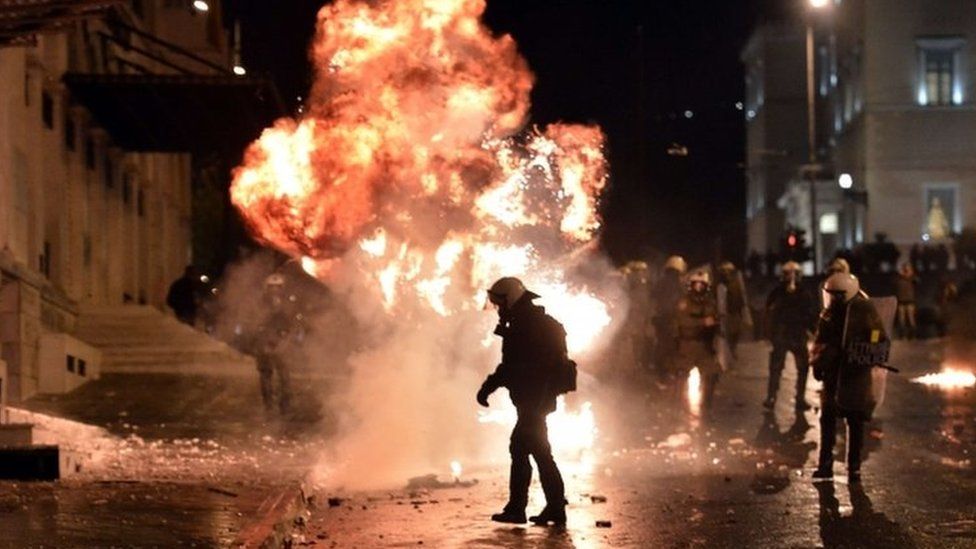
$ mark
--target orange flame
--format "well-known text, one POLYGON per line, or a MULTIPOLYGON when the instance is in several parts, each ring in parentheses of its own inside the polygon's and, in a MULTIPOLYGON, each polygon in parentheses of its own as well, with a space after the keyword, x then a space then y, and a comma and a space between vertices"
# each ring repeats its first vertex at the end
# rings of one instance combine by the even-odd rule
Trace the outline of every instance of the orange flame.
POLYGON ((423 0, 373 1, 339 0, 321 9, 312 54, 317 74, 304 118, 280 120, 247 149, 243 165, 235 170, 230 194, 256 239, 300 259, 306 271, 326 281, 339 265, 356 265, 360 276, 372 279, 378 301, 390 311, 402 303, 421 303, 440 316, 482 305, 484 288, 500 275, 524 276, 528 285, 550 291, 548 306, 566 311, 571 349, 587 348, 610 321, 607 305, 585 288, 568 283, 566 272, 600 227, 597 204, 606 183, 603 133, 597 127, 557 124, 516 135, 526 121, 533 77, 510 36, 495 37, 478 21, 485 8, 485 0, 423 0))

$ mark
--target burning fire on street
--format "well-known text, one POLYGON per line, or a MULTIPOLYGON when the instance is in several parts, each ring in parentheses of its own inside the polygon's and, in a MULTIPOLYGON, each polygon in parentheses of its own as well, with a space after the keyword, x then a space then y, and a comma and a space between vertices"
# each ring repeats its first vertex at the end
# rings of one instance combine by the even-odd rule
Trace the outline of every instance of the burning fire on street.
POLYGON ((697 417, 701 415, 702 396, 701 375, 698 367, 693 367, 689 374, 687 382, 687 397, 691 414, 697 417))
MULTIPOLYGON (((485 289, 500 276, 517 276, 543 298, 537 301, 566 326, 569 350, 582 364, 608 341, 623 303, 608 264, 596 254, 595 237, 601 223, 596 209, 607 179, 603 132, 595 126, 564 124, 526 128, 533 77, 510 35, 495 36, 480 22, 485 0, 338 1, 321 8, 311 55, 317 73, 303 117, 280 120, 251 145, 234 176, 230 195, 256 239, 301 261, 305 270, 345 297, 363 325, 376 332, 373 344, 352 359, 353 377, 346 399, 348 443, 340 460, 358 461, 357 467, 411 468, 423 461, 442 464, 456 457, 437 455, 457 447, 477 455, 477 443, 444 439, 467 434, 473 393, 498 356, 496 338, 484 340, 494 320, 485 310, 485 289), (371 455, 392 431, 407 438, 395 457, 371 455)), ((590 403, 569 411, 563 401, 549 422, 555 448, 575 452, 592 446, 597 431, 590 403)), ((500 394, 480 423, 514 422, 514 408, 500 407, 500 394)))
POLYGON ((942 389, 954 389, 967 388, 976 386, 976 375, 971 372, 955 368, 947 367, 942 372, 936 373, 932 373, 916 377, 912 379, 913 382, 942 389))

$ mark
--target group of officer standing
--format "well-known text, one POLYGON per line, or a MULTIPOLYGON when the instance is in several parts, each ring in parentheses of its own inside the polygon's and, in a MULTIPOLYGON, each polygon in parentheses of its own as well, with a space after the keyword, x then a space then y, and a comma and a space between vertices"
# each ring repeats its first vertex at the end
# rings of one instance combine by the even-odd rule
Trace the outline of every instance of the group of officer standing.
MULTIPOLYGON (((777 402, 787 354, 792 354, 796 370, 794 409, 798 416, 811 409, 805 395, 811 368, 815 379, 824 382, 820 400, 821 448, 815 479, 832 479, 833 451, 837 419, 845 419, 848 428, 847 463, 849 479, 859 480, 864 428, 880 398, 876 368, 885 368, 890 342, 880 315, 844 259, 834 259, 819 280, 804 284, 801 265, 791 260, 781 265, 779 282, 768 294, 762 314, 762 332, 771 344, 768 359, 769 374, 763 407, 771 414, 777 402)), ((690 269, 679 255, 668 258, 655 284, 650 284, 646 264, 634 261, 622 269, 631 286, 631 295, 639 291, 651 297, 645 302, 638 301, 628 332, 638 369, 650 366, 660 386, 680 387, 692 369, 697 367, 701 378, 702 413, 709 416, 720 375, 735 364, 738 339, 752 322, 742 277, 731 263, 723 263, 717 270, 717 283, 713 288, 711 268, 690 269), (635 323, 650 328, 644 331, 633 328, 635 323)))

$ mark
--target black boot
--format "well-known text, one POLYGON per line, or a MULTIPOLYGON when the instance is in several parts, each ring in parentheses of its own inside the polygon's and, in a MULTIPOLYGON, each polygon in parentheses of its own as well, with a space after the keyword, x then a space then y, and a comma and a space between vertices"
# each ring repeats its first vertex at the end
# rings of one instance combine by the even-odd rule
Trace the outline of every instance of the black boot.
POLYGON ((524 524, 526 521, 526 515, 524 511, 512 510, 505 508, 502 512, 491 515, 491 520, 496 522, 516 524, 524 524))
POLYGON ((544 526, 550 523, 557 526, 562 526, 566 524, 567 520, 565 510, 565 505, 559 506, 553 506, 547 505, 538 516, 529 517, 529 521, 535 524, 535 525, 544 526))

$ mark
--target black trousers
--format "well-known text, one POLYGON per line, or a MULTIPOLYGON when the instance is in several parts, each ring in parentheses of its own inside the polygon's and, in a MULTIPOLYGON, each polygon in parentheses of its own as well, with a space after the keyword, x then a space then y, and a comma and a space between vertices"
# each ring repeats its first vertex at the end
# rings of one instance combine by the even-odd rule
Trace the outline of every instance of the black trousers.
POLYGON ((528 501, 528 492, 532 476, 532 468, 529 457, 534 459, 539 470, 540 481, 548 506, 561 507, 566 504, 564 483, 553 457, 549 442, 545 414, 530 414, 520 413, 512 433, 510 444, 511 463, 509 488, 510 493, 506 511, 524 512, 528 501))
POLYGON ((256 359, 258 368, 261 394, 265 409, 270 411, 274 406, 274 398, 277 391, 279 412, 285 413, 290 410, 291 393, 290 373, 287 367, 280 358, 272 354, 260 354, 256 359), (277 372, 277 387, 274 386, 274 377, 277 372))
POLYGON ((809 358, 805 337, 772 341, 774 346, 770 353, 769 360, 769 376, 767 396, 775 400, 779 390, 781 378, 785 365, 786 352, 793 354, 797 370, 796 391, 796 404, 802 403, 805 394, 809 368, 809 358))
MULTIPOLYGON (((833 451, 836 439, 837 425, 840 414, 832 395, 824 393, 820 417, 821 437, 819 457, 819 468, 828 469, 833 466, 833 451)), ((847 469, 851 472, 856 472, 860 470, 864 440, 865 420, 854 415, 845 415, 847 427, 847 469)))

